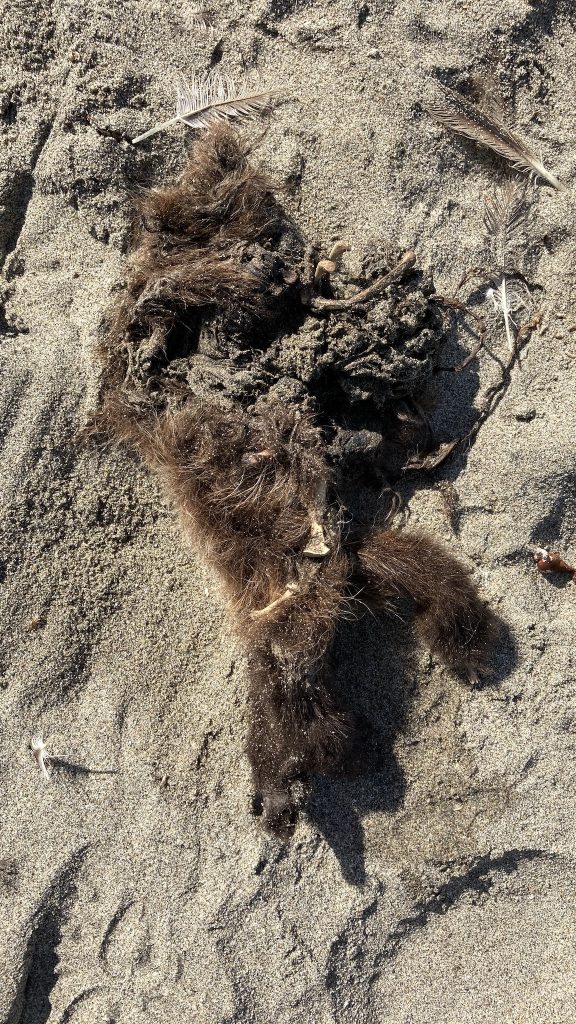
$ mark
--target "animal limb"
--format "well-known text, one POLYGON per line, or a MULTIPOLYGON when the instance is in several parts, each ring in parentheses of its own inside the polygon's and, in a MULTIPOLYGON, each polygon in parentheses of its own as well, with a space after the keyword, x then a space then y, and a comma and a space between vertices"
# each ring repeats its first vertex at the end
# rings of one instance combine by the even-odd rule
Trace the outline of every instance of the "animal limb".
POLYGON ((424 533, 394 530, 387 530, 370 533, 360 545, 357 552, 361 580, 366 585, 365 598, 369 603, 388 609, 392 600, 404 597, 411 598, 416 608, 419 633, 426 645, 454 670, 474 682, 486 671, 495 638, 495 618, 480 599, 469 572, 449 550, 424 533))

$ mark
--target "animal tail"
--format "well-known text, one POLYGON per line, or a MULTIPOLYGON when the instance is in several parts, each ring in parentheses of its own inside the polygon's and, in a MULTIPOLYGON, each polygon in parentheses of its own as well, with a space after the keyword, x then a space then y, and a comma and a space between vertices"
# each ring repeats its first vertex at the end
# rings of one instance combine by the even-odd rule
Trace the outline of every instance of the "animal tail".
POLYGON ((486 607, 470 577, 470 571, 444 546, 423 532, 389 529, 368 533, 357 547, 359 583, 363 588, 363 597, 374 607, 390 610, 395 601, 410 598, 415 606, 419 633, 426 645, 456 672, 475 683, 481 675, 489 673, 489 663, 497 635, 497 619, 486 607))

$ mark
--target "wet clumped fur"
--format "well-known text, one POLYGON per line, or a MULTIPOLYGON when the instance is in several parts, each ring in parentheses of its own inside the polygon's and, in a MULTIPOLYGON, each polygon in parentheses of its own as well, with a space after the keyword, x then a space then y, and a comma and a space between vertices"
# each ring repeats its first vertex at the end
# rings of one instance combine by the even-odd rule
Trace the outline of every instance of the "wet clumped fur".
MULTIPOLYGON (((200 137, 176 185, 151 190, 139 204, 134 248, 114 302, 103 323, 101 350, 104 368, 95 429, 135 448, 162 480, 181 517, 182 526, 223 582, 233 622, 248 651, 251 708, 248 750, 254 777, 254 806, 268 828, 285 839, 292 833, 310 774, 343 771, 354 755, 360 729, 351 710, 341 706, 332 687, 331 653, 338 623, 361 601, 376 611, 411 603, 421 640, 454 671, 473 681, 487 669, 495 634, 495 619, 482 603, 468 572, 446 548, 422 532, 367 527, 353 501, 363 487, 382 486, 422 441, 423 424, 416 400, 430 378, 444 338, 431 281, 414 269, 369 303, 350 310, 314 312, 314 269, 319 251, 308 245, 282 210, 267 177, 251 167, 246 146, 229 126, 217 125, 200 137)), ((390 257, 375 244, 366 253, 358 286, 369 285, 392 264, 390 257)))

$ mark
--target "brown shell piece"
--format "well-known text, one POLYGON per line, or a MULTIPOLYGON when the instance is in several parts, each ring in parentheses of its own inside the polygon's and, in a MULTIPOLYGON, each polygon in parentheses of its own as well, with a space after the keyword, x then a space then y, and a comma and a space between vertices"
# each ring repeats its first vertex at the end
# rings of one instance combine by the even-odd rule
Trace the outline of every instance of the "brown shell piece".
POLYGON ((549 551, 544 548, 536 547, 533 551, 533 557, 537 567, 542 572, 560 572, 573 574, 576 569, 568 563, 556 552, 549 551))

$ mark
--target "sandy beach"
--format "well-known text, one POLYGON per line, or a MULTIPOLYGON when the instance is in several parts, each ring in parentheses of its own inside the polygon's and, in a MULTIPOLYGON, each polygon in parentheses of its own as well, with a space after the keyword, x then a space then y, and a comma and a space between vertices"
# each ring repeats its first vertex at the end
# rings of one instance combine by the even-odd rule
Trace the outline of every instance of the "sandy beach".
MULTIPOLYGON (((487 0, 480 4, 417 0, 261 0, 217 6, 210 32, 200 26, 193 5, 172 0, 7 1, 1 19, 3 58, 0 74, 0 531, 0 1020, 8 1024, 133 1024, 572 1024, 576 1018, 576 750, 575 585, 570 576, 539 573, 527 545, 545 545, 576 562, 576 263, 575 18, 570 0, 487 0), (538 321, 497 407, 478 432, 433 473, 413 473, 398 483, 411 526, 426 527, 473 569, 484 598, 506 623, 491 684, 471 689, 414 643, 410 626, 368 615, 348 625, 337 649, 337 672, 390 747, 384 763, 356 778, 318 779, 291 845, 266 835, 251 811, 244 654, 229 625, 218 583, 186 541, 156 480, 127 452, 78 440, 98 393, 97 330, 127 257, 133 201, 142 189, 176 179, 192 135, 180 124, 135 147, 129 140, 173 113, 172 79, 213 66, 241 79, 247 69, 281 90, 270 117, 245 129, 254 138, 268 126, 251 159, 273 175, 287 210, 308 238, 326 246, 343 237, 351 270, 372 239, 415 252, 441 295, 452 295, 466 270, 486 265, 483 201, 513 174, 503 160, 437 125, 424 109, 441 84, 471 97, 479 81, 496 80, 510 122, 569 186, 566 193, 535 183, 521 263, 538 321), (48 743, 50 780, 43 779, 29 747, 38 732, 48 743)), ((466 434, 508 355, 503 323, 472 280, 458 293, 487 323, 486 346, 462 373, 438 374, 433 424, 438 443, 466 434)), ((443 361, 457 365, 476 344, 470 318, 453 318, 443 361)))

